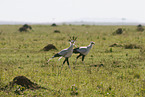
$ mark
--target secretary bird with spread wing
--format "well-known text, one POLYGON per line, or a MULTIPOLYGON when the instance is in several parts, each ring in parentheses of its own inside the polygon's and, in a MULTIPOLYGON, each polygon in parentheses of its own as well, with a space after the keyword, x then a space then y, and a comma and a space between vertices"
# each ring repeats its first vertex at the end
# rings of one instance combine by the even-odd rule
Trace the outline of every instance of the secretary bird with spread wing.
POLYGON ((86 47, 80 47, 73 49, 73 53, 77 53, 75 54, 79 53, 79 54, 76 58, 76 60, 75 65, 77 61, 77 60, 81 55, 82 57, 82 61, 84 65, 84 59, 87 54, 88 54, 92 47, 95 43, 96 42, 90 42, 90 44, 86 47))
MULTIPOLYGON (((63 57, 65 57, 65 61, 64 59, 61 69, 62 71, 63 66, 67 60, 67 63, 70 69, 71 73, 72 73, 69 63, 69 59, 68 61, 69 57, 71 57, 71 56, 73 52, 73 45, 75 44, 75 40, 78 38, 73 36, 73 38, 70 37, 71 40, 69 40, 70 42, 70 47, 66 49, 61 50, 60 52, 56 54, 51 58, 47 61, 49 62, 52 58, 59 57, 60 57, 59 60, 63 57)), ((60 72, 61 74, 61 71, 60 72)))

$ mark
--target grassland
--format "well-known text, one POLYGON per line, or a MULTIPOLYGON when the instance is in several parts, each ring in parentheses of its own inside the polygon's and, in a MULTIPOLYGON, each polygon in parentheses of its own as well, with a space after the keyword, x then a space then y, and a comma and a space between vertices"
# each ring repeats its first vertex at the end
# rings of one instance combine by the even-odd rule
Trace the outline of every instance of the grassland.
POLYGON ((31 90, 27 89, 23 91, 20 90, 21 86, 16 86, 12 89, 0 90, 0 96, 3 97, 17 96, 42 97, 49 97, 53 96, 58 97, 68 97, 72 96, 87 97, 102 97, 106 96, 111 97, 141 97, 145 96, 145 40, 145 32, 140 32, 136 31, 136 26, 96 26, 82 25, 78 26, 74 25, 62 25, 54 27, 47 25, 32 25, 33 30, 28 32, 19 32, 18 29, 21 25, 0 25, 0 81, 0 88, 5 86, 17 76, 25 76, 34 82, 43 87, 48 89, 43 89, 31 90), (58 71, 64 59, 63 57, 59 62, 57 58, 52 59, 48 65, 46 61, 56 53, 65 48, 70 47, 68 42, 69 36, 78 36, 76 43, 77 46, 87 46, 93 40, 95 44, 85 59, 85 63, 86 69, 79 58, 76 65, 74 69, 74 65, 75 59, 77 55, 73 54, 71 58, 69 59, 73 74, 73 76, 65 63, 61 75, 58 76, 58 71), (54 44, 58 50, 41 51, 41 49, 48 44, 54 44), (114 35, 112 34, 118 27, 122 27, 124 29, 124 33, 120 35, 114 35), (127 49, 124 45, 130 45, 132 44, 138 47, 138 48, 131 47, 127 49), (109 46, 116 43, 122 46, 116 47, 111 47, 109 46), (54 30, 60 30, 61 33, 53 33, 54 30), (16 89, 17 90, 21 91, 20 94, 15 93, 16 89))

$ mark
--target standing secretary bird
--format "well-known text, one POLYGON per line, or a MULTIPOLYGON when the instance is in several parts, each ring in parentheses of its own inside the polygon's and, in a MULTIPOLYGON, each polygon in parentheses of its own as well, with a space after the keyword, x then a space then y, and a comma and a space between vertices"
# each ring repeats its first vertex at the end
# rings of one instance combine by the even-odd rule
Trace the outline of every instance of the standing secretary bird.
POLYGON ((95 43, 96 42, 90 42, 90 44, 86 47, 80 47, 73 49, 73 53, 77 53, 75 54, 79 53, 79 54, 76 58, 76 60, 75 65, 77 61, 77 60, 81 55, 82 57, 82 61, 84 65, 84 59, 87 54, 88 54, 92 47, 95 43))
MULTIPOLYGON (((71 40, 69 40, 70 42, 70 47, 66 49, 61 50, 60 52, 56 54, 51 58, 47 61, 49 62, 52 58, 59 57, 60 57, 59 60, 63 57, 65 57, 65 61, 64 59, 61 69, 62 71, 63 66, 67 60, 67 63, 70 69, 71 73, 72 73, 69 63, 69 59, 68 61, 69 57, 71 57, 71 56, 73 52, 73 45, 75 44, 75 40, 78 38, 73 36, 73 38, 70 37, 71 40)), ((61 71, 60 72, 61 74, 61 71)))

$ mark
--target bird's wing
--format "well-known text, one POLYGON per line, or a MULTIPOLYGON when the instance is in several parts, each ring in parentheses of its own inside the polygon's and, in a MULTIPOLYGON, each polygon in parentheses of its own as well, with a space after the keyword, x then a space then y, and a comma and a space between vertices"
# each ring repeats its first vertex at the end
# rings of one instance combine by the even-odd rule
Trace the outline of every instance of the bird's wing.
POLYGON ((77 51, 83 54, 86 52, 87 52, 87 47, 79 47, 81 48, 77 49, 77 51))
POLYGON ((66 49, 61 50, 58 54, 64 56, 68 53, 68 50, 66 49))

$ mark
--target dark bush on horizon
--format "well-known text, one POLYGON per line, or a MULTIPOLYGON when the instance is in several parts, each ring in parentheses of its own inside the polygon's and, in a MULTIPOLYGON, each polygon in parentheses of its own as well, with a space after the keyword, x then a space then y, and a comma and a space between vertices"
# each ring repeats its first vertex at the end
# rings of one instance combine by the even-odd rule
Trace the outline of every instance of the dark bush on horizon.
POLYGON ((140 24, 138 25, 137 26, 137 31, 142 31, 140 32, 144 31, 144 29, 142 25, 140 24))
POLYGON ((23 25, 23 26, 19 28, 19 31, 22 32, 27 32, 29 28, 31 31, 32 27, 30 25, 26 24, 23 25))
POLYGON ((57 26, 54 22, 51 26, 57 26))
POLYGON ((122 28, 118 28, 113 34, 122 34, 123 33, 123 29, 122 28))

